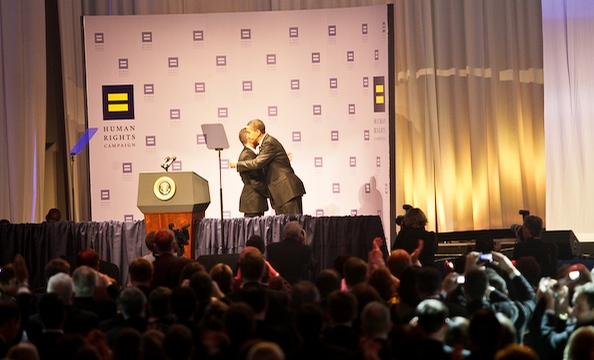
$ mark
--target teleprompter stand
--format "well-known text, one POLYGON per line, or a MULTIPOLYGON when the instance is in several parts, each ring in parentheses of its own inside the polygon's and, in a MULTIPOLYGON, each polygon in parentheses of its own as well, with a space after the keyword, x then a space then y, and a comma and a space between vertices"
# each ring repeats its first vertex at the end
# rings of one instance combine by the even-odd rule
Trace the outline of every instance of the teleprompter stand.
POLYGON ((213 149, 218 152, 219 164, 220 195, 220 206, 221 228, 221 240, 222 254, 227 252, 224 233, 223 210, 223 193, 222 182, 221 159, 221 151, 230 147, 226 135, 223 125, 224 124, 217 123, 213 124, 202 124, 201 128, 205 136, 206 144, 208 149, 213 149))

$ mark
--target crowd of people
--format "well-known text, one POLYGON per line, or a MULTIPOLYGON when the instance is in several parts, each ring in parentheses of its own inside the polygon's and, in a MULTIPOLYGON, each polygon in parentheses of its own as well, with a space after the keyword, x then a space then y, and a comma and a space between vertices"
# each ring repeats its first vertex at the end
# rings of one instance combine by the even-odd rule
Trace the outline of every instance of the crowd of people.
POLYGON ((175 236, 169 228, 147 235, 147 245, 152 251, 151 257, 138 257, 129 265, 129 282, 123 285, 99 269, 100 258, 92 248, 81 251, 74 266, 61 259, 52 259, 45 268, 46 287, 38 289, 29 288, 26 263, 20 255, 0 270, 0 358, 18 359, 250 359, 594 359, 594 286, 590 272, 584 265, 575 264, 550 274, 551 254, 541 252, 542 221, 529 216, 524 222, 522 241, 535 246, 520 245, 521 256, 513 260, 491 246, 470 251, 457 266, 438 268, 433 261, 434 236, 425 230, 426 219, 420 210, 413 208, 401 231, 389 256, 384 258, 382 238, 373 239, 373 249, 365 259, 346 254, 336 257, 332 268, 320 269, 310 247, 305 244, 305 232, 296 221, 287 222, 282 241, 268 244, 258 235, 249 238, 237 264, 220 263, 207 270, 199 261, 176 256, 175 236))

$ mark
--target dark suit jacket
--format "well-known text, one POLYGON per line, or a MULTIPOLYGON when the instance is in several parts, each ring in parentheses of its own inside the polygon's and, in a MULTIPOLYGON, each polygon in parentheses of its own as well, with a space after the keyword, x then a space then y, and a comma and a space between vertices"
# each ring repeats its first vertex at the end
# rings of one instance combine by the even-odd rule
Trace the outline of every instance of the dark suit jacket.
POLYGON ((5 341, 0 335, 0 357, 3 358, 5 357, 7 353, 11 346, 5 342, 5 341))
POLYGON ((243 301, 242 299, 243 293, 243 289, 252 286, 260 286, 265 289, 268 302, 268 307, 265 319, 266 323, 272 326, 290 326, 293 320, 290 312, 289 303, 289 297, 287 292, 283 291, 270 289, 270 286, 259 283, 249 282, 244 284, 243 283, 243 288, 233 291, 227 295, 227 298, 233 302, 243 301))
MULTIPOLYGON (((66 320, 64 326, 64 333, 74 333, 86 336, 91 329, 99 329, 99 316, 92 312, 84 310, 75 309, 70 306, 66 306, 66 320)), ((28 319, 26 329, 29 340, 34 343, 38 342, 43 332, 43 327, 36 314, 32 314, 28 319)))
POLYGON ((267 246, 267 259, 271 262, 273 266, 288 283, 294 284, 301 280, 312 280, 310 275, 312 275, 318 262, 313 257, 313 253, 311 247, 302 243, 299 240, 287 238, 280 242, 272 243, 267 246))
POLYGON ((72 305, 72 309, 77 310, 85 310, 97 314, 100 322, 101 321, 111 318, 116 315, 117 311, 117 307, 115 299, 108 298, 96 299, 92 297, 75 297, 72 305))
POLYGON ((169 253, 165 253, 159 255, 153 263, 154 271, 153 279, 151 283, 151 290, 159 286, 164 286, 172 289, 178 286, 181 272, 183 267, 194 260, 183 257, 178 257, 169 253))
POLYGON ((285 150, 281 143, 276 139, 267 133, 261 141, 259 153, 255 159, 242 161, 238 161, 237 165, 237 169, 240 173, 246 171, 263 169, 265 173, 266 184, 268 188, 273 208, 279 207, 293 199, 301 196, 306 193, 303 183, 295 174, 285 150))
POLYGON ((516 244, 514 248, 514 252, 512 258, 515 260, 525 256, 534 256, 536 261, 541 266, 541 277, 556 277, 557 273, 558 248, 555 243, 548 243, 541 239, 530 238, 516 244))
MULTIPOLYGON (((245 213, 262 213, 268 210, 268 206, 266 196, 268 192, 263 171, 264 170, 254 170, 250 171, 239 172, 244 184, 239 203, 239 211, 245 213)), ((256 153, 251 149, 245 146, 240 154, 238 161, 252 160, 256 158, 256 153)))
POLYGON ((40 360, 51 359, 56 357, 55 351, 56 343, 64 334, 60 332, 45 332, 39 335, 41 336, 34 343, 38 350, 40 360))
POLYGON ((424 240, 424 245, 419 256, 419 260, 423 266, 434 266, 434 255, 437 250, 438 245, 438 241, 435 233, 426 231, 424 228, 413 228, 403 227, 398 234, 392 247, 392 251, 396 249, 405 249, 410 255, 418 246, 418 240, 420 239, 424 240))
POLYGON ((350 326, 344 325, 337 325, 330 327, 324 337, 325 341, 332 345, 339 346, 350 350, 355 352, 359 350, 360 337, 358 333, 350 326))

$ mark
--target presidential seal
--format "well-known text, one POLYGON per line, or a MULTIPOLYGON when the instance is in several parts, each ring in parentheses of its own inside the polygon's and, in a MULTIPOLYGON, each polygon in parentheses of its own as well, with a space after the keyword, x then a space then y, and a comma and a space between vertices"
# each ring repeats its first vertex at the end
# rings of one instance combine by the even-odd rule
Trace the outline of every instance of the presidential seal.
POLYGON ((165 201, 170 200, 175 194, 176 190, 176 186, 175 181, 171 178, 167 176, 164 176, 157 179, 154 184, 154 195, 159 199, 165 201))

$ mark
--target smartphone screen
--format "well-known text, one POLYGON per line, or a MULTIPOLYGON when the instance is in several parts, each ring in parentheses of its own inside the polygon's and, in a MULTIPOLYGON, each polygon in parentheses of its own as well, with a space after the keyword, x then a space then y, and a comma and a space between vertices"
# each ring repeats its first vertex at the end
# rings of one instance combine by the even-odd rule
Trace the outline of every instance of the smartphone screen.
POLYGON ((493 260, 493 255, 490 253, 483 253, 485 254, 481 254, 479 260, 485 262, 492 262, 493 260))

